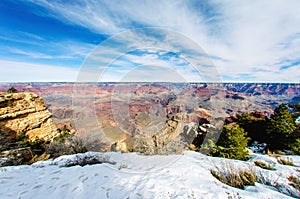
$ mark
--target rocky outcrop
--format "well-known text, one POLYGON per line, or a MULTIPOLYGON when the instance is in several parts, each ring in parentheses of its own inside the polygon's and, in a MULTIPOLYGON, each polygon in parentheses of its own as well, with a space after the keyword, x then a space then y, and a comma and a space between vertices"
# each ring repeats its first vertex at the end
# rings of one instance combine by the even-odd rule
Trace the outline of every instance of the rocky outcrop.
POLYGON ((60 134, 51 118, 51 114, 47 109, 47 107, 43 99, 34 93, 28 92, 24 92, 22 93, 0 93, 0 166, 4 166, 24 164, 29 164, 38 160, 48 159, 50 155, 43 152, 44 148, 39 148, 47 141, 51 141, 60 134))
POLYGON ((110 151, 119 152, 129 152, 127 146, 126 142, 121 141, 119 142, 115 142, 115 143, 111 145, 110 151))
POLYGON ((28 137, 29 141, 35 140, 36 138, 47 141, 51 140, 58 135, 56 127, 51 118, 51 113, 47 109, 47 107, 43 99, 34 93, 28 92, 22 93, 0 93, 0 135, 1 133, 0 142, 2 143, 6 143, 17 139, 18 137, 23 136, 28 137))
MULTIPOLYGON (((182 133, 186 118, 186 113, 178 113, 173 116, 167 120, 166 120, 165 124, 161 129, 157 129, 158 131, 152 134, 148 133, 149 134, 144 134, 136 135, 133 140, 133 151, 140 152, 146 154, 164 154, 177 153, 181 153, 184 148, 185 143, 184 143, 180 134, 182 133)), ((131 148, 131 144, 127 142, 127 147, 131 148)))

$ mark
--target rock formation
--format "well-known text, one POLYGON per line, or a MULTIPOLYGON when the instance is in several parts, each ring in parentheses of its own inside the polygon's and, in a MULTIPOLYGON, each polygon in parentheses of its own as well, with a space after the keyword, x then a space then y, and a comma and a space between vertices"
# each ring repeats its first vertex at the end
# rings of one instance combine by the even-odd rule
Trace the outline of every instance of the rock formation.
MULTIPOLYGON (((30 143, 49 141, 53 140, 59 133, 51 118, 51 114, 47 109, 47 107, 43 99, 34 93, 29 92, 19 93, 4 93, 0 92, 0 166, 17 165, 31 162, 38 156, 30 149, 30 143)), ((47 156, 48 159, 50 155, 44 154, 38 154, 42 157, 47 156)))
MULTIPOLYGON (((6 137, 3 141, 15 138, 21 134, 25 134, 31 142, 36 138, 41 139, 46 141, 51 140, 58 134, 56 127, 51 118, 51 113, 47 109, 46 105, 42 98, 37 95, 33 93, 27 92, 22 93, 0 93, 0 124, 1 138, 5 133, 6 137)), ((0 141, 2 142, 2 138, 0 141)))

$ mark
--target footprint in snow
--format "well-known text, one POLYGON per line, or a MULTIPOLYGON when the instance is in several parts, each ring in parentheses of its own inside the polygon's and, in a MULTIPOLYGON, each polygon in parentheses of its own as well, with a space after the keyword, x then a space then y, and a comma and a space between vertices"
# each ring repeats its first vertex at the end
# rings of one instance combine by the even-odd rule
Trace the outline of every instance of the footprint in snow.
POLYGON ((52 174, 60 174, 61 172, 61 170, 57 170, 51 173, 52 174))
POLYGON ((35 186, 34 185, 33 189, 37 189, 42 187, 43 185, 44 184, 40 184, 35 186))

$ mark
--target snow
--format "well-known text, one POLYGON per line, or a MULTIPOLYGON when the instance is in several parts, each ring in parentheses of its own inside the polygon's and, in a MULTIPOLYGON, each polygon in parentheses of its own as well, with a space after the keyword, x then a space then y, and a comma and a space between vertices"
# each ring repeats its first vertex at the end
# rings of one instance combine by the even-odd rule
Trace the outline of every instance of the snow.
MULTIPOLYGON (((155 156, 146 156, 133 153, 119 153, 111 152, 107 153, 89 152, 82 154, 68 155, 62 156, 54 160, 43 161, 28 165, 5 167, 0 168, 0 195, 1 199, 10 198, 85 198, 91 199, 95 198, 130 199, 141 198, 145 199, 160 198, 184 198, 188 199, 201 198, 247 198, 292 198, 279 192, 276 188, 258 183, 254 186, 249 186, 242 190, 223 184, 211 175, 210 170, 217 167, 221 167, 227 164, 231 164, 238 168, 248 168, 253 165, 254 160, 262 160, 275 165, 277 171, 270 171, 255 167, 255 172, 259 172, 263 173, 276 183, 288 185, 286 177, 292 174, 297 174, 296 167, 281 165, 277 163, 275 158, 265 155, 252 154, 250 160, 246 162, 206 156, 192 151, 185 151, 183 155, 155 156), (65 167, 83 158, 93 158, 107 163, 91 165, 65 167)), ((300 160, 299 156, 293 156, 294 163, 299 166, 300 160)), ((286 188, 279 186, 284 190, 286 188)))
POLYGON ((254 141, 252 145, 252 146, 247 147, 253 152, 256 153, 263 153, 264 155, 265 149, 267 145, 266 143, 260 143, 256 141, 254 141))
POLYGON ((296 123, 300 123, 300 116, 298 117, 297 117, 295 121, 296 123))

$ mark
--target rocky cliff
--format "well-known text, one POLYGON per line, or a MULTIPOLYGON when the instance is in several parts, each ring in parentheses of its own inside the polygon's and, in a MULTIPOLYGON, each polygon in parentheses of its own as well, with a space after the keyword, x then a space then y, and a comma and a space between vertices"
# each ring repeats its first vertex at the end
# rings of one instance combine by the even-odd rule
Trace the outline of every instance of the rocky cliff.
POLYGON ((43 99, 34 93, 29 92, 15 93, 6 93, 0 92, 0 139, 1 149, 3 146, 18 140, 23 137, 28 138, 29 141, 34 141, 36 138, 47 141, 51 140, 58 135, 56 127, 51 118, 51 113, 47 109, 47 107, 43 99))

